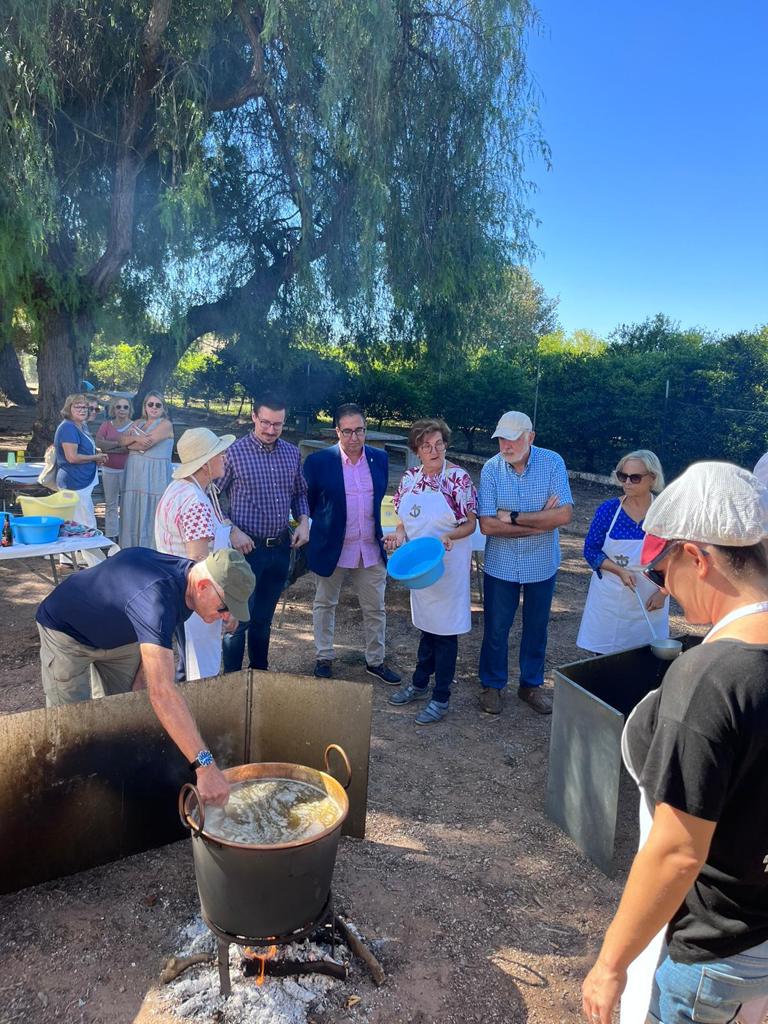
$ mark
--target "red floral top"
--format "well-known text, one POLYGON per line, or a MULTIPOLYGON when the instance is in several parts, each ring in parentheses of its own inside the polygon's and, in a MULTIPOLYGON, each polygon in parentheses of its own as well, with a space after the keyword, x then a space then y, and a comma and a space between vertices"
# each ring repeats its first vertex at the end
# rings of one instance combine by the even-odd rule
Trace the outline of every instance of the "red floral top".
POLYGON ((477 509, 477 493, 469 473, 457 466, 453 466, 438 474, 425 475, 421 467, 415 467, 407 470, 403 476, 393 498, 394 509, 398 511, 402 496, 409 492, 416 494, 429 490, 440 491, 446 499, 456 518, 457 526, 467 522, 469 513, 475 513, 477 509))

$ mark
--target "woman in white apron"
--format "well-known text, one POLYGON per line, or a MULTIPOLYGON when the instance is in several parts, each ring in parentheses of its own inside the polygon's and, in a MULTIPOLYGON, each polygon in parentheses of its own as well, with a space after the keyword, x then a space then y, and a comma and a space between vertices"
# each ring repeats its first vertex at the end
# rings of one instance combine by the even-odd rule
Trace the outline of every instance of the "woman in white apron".
POLYGON ((445 548, 443 575, 431 586, 410 592, 412 622, 422 632, 412 682, 403 686, 390 697, 389 703, 397 706, 428 698, 430 678, 434 675, 435 681, 431 699, 416 718, 416 725, 429 725, 441 720, 447 715, 458 650, 458 634, 469 632, 471 627, 470 569, 472 549, 471 537, 475 529, 477 496, 470 477, 464 470, 446 462, 445 453, 451 434, 447 425, 439 418, 416 421, 409 433, 409 446, 421 461, 421 466, 406 471, 392 500, 400 522, 395 533, 384 538, 389 551, 419 537, 437 537, 445 548))
POLYGON ((651 451, 641 450, 625 455, 618 464, 613 474, 624 490, 623 498, 606 501, 597 509, 584 543, 584 554, 593 571, 577 640, 578 647, 593 653, 606 654, 645 645, 650 641, 649 629, 637 597, 639 593, 657 637, 668 637, 668 599, 638 572, 640 553, 645 535, 643 523, 654 496, 664 488, 664 478, 658 458, 651 451))
POLYGON ((641 847, 632 867, 618 911, 606 935, 598 960, 583 985, 583 1011, 590 1024, 609 1024, 621 996, 621 1024, 738 1024, 761 1024, 768 1013, 768 599, 768 491, 748 471, 723 463, 694 464, 663 493, 646 517, 647 537, 640 560, 650 578, 680 601, 689 622, 715 622, 701 646, 691 649, 669 668, 661 688, 644 697, 629 717, 622 741, 623 759, 641 791, 641 847))
MULTIPOLYGON (((92 498, 92 492, 98 479, 97 467, 107 461, 107 456, 97 451, 95 443, 88 430, 87 423, 88 413, 88 398, 80 393, 69 395, 65 401, 62 411, 63 420, 57 428, 54 439, 57 469, 56 483, 59 488, 76 491, 78 498, 78 503, 71 515, 73 521, 96 530, 97 526, 92 498)), ((103 553, 85 550, 80 554, 88 566, 97 565, 103 558, 103 553)))
MULTIPOLYGON (((174 480, 165 490, 158 505, 155 521, 155 543, 158 551, 202 561, 212 551, 229 547, 233 526, 222 514, 219 505, 214 480, 222 476, 224 471, 224 452, 235 440, 234 435, 226 435, 220 438, 207 428, 195 428, 185 432, 178 441, 178 451, 182 463, 173 470, 174 480)), ((183 676, 189 680, 219 675, 221 662, 221 620, 206 623, 194 612, 184 625, 183 676)))

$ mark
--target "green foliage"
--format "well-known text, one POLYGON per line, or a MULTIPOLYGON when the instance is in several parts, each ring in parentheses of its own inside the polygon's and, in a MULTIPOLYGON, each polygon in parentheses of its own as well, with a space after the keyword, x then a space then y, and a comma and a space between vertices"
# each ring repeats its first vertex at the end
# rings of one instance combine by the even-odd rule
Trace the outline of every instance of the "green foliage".
POLYGON ((93 348, 88 370, 88 379, 98 387, 110 390, 125 390, 132 391, 137 390, 151 353, 144 345, 132 345, 124 342, 113 345, 97 342, 93 348))

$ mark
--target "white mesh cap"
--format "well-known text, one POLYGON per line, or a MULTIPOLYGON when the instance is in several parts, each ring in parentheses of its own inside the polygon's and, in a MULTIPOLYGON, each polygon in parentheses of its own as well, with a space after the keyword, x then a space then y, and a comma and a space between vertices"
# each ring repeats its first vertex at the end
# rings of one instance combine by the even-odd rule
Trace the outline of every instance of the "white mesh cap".
POLYGON ((643 523, 645 532, 665 539, 682 539, 697 542, 739 547, 756 544, 768 536, 768 489, 752 473, 733 464, 721 462, 700 462, 692 465, 668 486, 652 503, 643 523))

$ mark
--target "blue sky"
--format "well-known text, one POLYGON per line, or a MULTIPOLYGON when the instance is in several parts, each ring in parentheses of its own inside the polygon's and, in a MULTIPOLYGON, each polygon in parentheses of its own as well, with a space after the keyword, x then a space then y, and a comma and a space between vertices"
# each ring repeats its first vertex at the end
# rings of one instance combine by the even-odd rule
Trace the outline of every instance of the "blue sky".
POLYGON ((541 162, 528 168, 539 189, 532 200, 540 224, 533 237, 543 253, 531 270, 549 294, 560 296, 559 319, 567 332, 584 327, 604 336, 621 322, 638 322, 661 311, 687 326, 727 332, 768 324, 768 76, 766 72, 768 1, 734 0, 726 6, 705 0, 611 0, 538 0, 542 29, 529 40, 529 64, 541 94, 540 116, 554 162, 548 173, 541 162))

